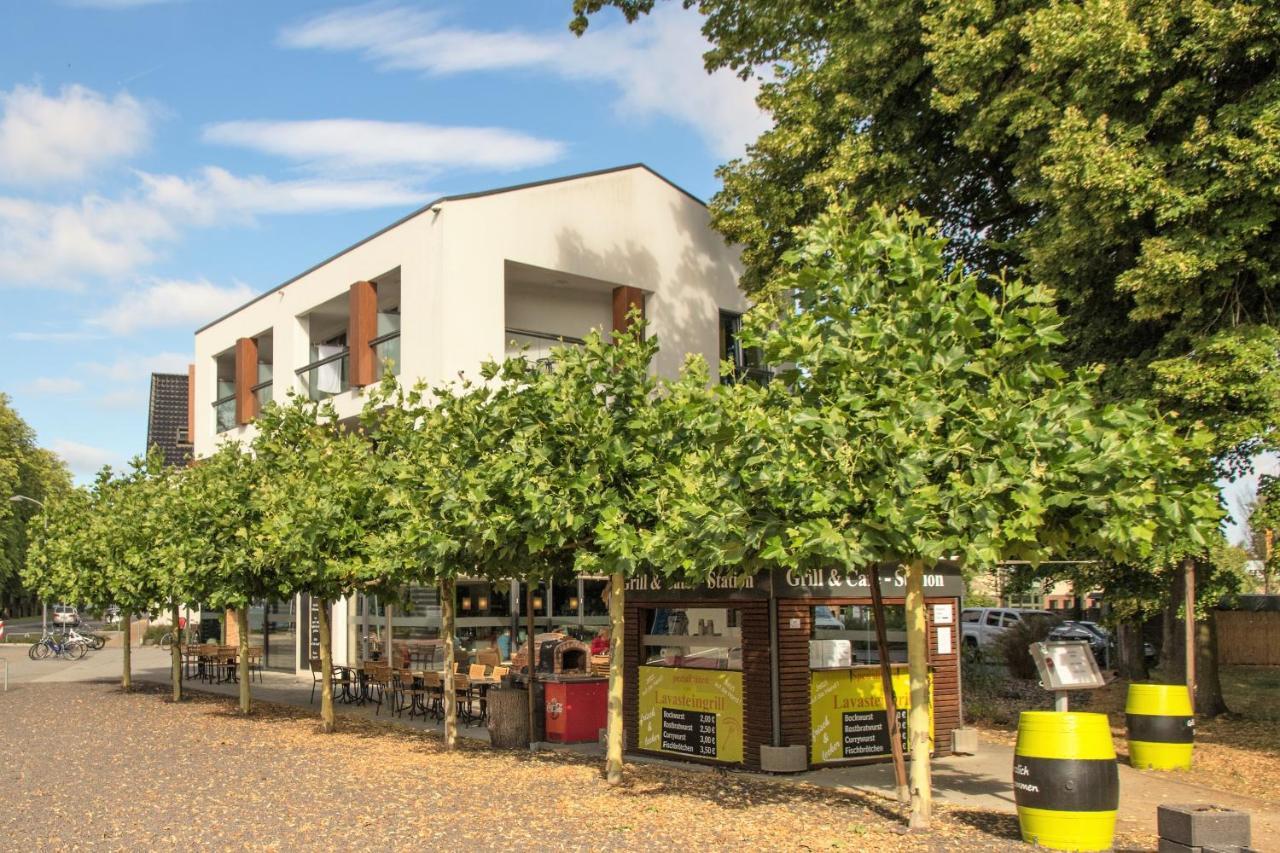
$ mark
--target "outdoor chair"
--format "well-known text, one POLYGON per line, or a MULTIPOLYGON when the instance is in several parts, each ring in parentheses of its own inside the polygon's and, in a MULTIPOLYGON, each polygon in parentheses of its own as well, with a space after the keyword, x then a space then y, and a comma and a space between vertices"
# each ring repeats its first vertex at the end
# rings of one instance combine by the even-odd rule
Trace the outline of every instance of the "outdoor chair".
POLYGON ((423 683, 426 700, 424 707, 429 710, 432 717, 440 720, 443 716, 443 682, 441 673, 429 670, 424 673, 423 683))
POLYGON ((511 667, 498 665, 494 667, 490 677, 496 680, 500 680, 509 673, 511 667))
POLYGON ((384 663, 369 663, 367 667, 367 688, 369 701, 373 701, 377 707, 375 714, 380 713, 382 703, 386 695, 391 688, 390 677, 391 673, 390 666, 384 663))
POLYGON ((457 704, 457 714, 459 718, 464 720, 467 725, 473 724, 475 718, 472 708, 472 701, 475 697, 470 679, 466 674, 454 674, 454 683, 455 700, 457 704))
POLYGON ((486 666, 482 664, 471 664, 468 669, 468 675, 470 679, 482 678, 486 678, 486 666))
POLYGON ((402 670, 397 672, 398 690, 400 701, 396 713, 401 714, 407 705, 411 721, 416 714, 421 714, 425 719, 427 715, 426 696, 427 691, 421 680, 416 677, 414 671, 402 670))
POLYGON ((250 646, 248 649, 248 670, 251 681, 256 672, 258 682, 262 683, 264 670, 263 663, 263 648, 259 646, 250 646))
POLYGON ((309 662, 310 670, 313 679, 311 689, 309 704, 314 704, 316 687, 321 683, 323 675, 322 670, 322 661, 318 658, 310 658, 309 662))

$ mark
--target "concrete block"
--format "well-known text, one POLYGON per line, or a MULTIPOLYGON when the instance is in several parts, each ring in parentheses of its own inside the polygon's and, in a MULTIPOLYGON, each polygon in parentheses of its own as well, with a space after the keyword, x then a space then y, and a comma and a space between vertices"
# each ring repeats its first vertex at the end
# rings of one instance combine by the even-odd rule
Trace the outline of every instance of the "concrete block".
POLYGON ((808 769, 806 747, 802 745, 777 747, 762 745, 760 758, 762 771, 777 773, 793 773, 802 772, 808 769))
POLYGON ((1198 847, 1191 847, 1162 837, 1159 840, 1158 853, 1203 853, 1202 848, 1198 847))
POLYGON ((977 755, 979 742, 977 729, 966 727, 952 730, 952 751, 957 754, 968 755, 977 755))
POLYGON ((1161 839, 1167 839, 1195 849, 1209 845, 1247 847, 1251 844, 1250 818, 1247 813, 1217 806, 1200 804, 1159 805, 1157 812, 1158 833, 1161 839))

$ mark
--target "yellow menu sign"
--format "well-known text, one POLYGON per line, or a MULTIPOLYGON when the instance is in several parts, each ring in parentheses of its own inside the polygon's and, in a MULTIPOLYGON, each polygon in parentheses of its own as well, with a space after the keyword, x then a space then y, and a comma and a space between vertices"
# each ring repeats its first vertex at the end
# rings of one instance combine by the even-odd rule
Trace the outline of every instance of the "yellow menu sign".
MULTIPOLYGON (((818 764, 847 759, 874 758, 891 755, 886 707, 879 669, 854 670, 811 670, 811 763, 818 764)), ((906 747, 908 727, 907 712, 910 707, 908 675, 904 668, 894 667, 892 682, 900 730, 906 747)), ((930 680, 930 696, 932 700, 932 674, 930 680)), ((931 737, 933 732, 931 717, 930 724, 931 737)))
POLYGON ((730 763, 741 763, 743 755, 743 685, 741 672, 720 670, 641 666, 639 670, 639 702, 638 745, 640 749, 730 763))

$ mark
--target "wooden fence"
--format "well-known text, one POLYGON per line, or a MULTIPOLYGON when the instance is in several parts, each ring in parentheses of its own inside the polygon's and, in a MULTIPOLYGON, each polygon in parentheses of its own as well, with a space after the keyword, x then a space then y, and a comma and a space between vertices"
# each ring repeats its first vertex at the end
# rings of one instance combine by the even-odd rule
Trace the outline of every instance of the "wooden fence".
POLYGON ((1256 612, 1219 610, 1217 614, 1218 640, 1220 663, 1224 665, 1265 665, 1280 666, 1280 611, 1268 611, 1256 612))

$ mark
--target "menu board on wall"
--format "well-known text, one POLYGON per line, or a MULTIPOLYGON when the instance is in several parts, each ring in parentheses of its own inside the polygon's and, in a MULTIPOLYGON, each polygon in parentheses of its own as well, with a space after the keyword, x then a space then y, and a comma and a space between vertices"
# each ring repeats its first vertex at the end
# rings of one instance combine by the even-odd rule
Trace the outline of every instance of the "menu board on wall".
POLYGON ((310 611, 310 655, 311 659, 318 659, 320 656, 320 612, 316 601, 311 600, 309 609, 310 611))
MULTIPOLYGON (((811 671, 811 761, 816 764, 847 759, 881 758, 892 754, 888 731, 888 718, 879 669, 854 670, 811 671)), ((892 677, 899 727, 904 748, 907 749, 907 720, 910 703, 908 676, 905 669, 897 668, 892 677)), ((932 697, 932 677, 930 687, 932 697)))
POLYGON ((639 671, 639 707, 638 744, 641 749, 729 763, 741 763, 743 754, 743 692, 741 672, 720 670, 640 666, 639 671))

